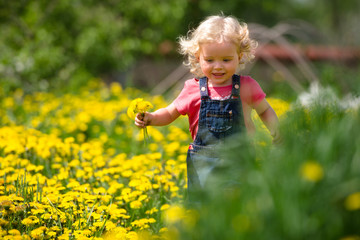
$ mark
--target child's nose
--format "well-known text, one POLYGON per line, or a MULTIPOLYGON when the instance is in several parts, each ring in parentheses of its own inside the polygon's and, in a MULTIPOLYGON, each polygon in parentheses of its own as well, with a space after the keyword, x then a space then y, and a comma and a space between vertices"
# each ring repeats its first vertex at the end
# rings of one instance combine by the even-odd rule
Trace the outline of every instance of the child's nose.
POLYGON ((214 68, 217 69, 221 69, 223 67, 221 62, 217 62, 219 61, 215 62, 215 64, 214 68))

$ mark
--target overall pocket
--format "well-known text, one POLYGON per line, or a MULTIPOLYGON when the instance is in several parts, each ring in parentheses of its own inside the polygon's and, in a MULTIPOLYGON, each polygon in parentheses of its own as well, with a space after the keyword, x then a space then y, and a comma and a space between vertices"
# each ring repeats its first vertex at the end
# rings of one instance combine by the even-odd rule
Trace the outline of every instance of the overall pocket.
POLYGON ((228 111, 220 112, 213 110, 207 110, 206 113, 206 121, 208 129, 213 132, 223 132, 227 131, 232 128, 233 122, 233 114, 232 110, 228 111))

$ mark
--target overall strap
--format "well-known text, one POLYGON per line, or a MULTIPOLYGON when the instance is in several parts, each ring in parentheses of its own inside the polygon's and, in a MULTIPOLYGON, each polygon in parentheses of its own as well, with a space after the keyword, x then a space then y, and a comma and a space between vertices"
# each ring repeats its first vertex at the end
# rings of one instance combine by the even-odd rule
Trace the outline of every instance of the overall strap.
POLYGON ((200 89, 201 99, 204 99, 209 98, 208 90, 207 77, 204 77, 199 79, 199 85, 200 89))
POLYGON ((232 89, 231 98, 239 98, 240 94, 240 76, 236 74, 235 73, 232 77, 232 89))

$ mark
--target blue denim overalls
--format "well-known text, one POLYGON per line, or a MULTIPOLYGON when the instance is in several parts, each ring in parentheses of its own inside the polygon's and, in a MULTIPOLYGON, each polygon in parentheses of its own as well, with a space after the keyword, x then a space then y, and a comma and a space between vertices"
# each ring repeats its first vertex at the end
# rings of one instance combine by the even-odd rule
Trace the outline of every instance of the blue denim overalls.
POLYGON ((194 141, 189 147, 187 158, 188 184, 188 189, 189 199, 191 200, 192 196, 191 195, 204 188, 210 175, 217 167, 221 165, 223 160, 219 158, 217 146, 223 142, 225 138, 233 134, 242 132, 245 127, 241 100, 240 97, 240 75, 233 75, 232 80, 232 91, 230 99, 220 100, 211 100, 208 93, 208 82, 206 77, 200 79, 199 82, 201 98, 198 127, 198 131, 194 141))

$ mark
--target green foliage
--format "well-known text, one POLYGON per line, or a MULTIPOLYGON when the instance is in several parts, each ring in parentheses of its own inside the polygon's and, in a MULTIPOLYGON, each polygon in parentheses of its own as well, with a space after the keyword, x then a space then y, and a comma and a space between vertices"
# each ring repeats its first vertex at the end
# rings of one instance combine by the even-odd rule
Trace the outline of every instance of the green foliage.
MULTIPOLYGON (((254 22, 270 26, 287 19, 303 19, 331 34, 330 42, 345 42, 353 45, 357 44, 359 36, 350 23, 357 22, 357 11, 359 7, 359 1, 353 0, 340 3, 338 0, 326 1, 321 0, 313 1, 279 0, 257 1, 237 1, 227 0, 223 1, 203 0, 142 0, 138 1, 124 0, 119 1, 107 0, 102 1, 86 0, 57 0, 53 1, 37 0, 28 0, 10 1, 0 0, 0 25, 1 29, 0 42, 0 79, 5 92, 20 87, 26 92, 30 92, 64 88, 68 91, 75 91, 90 78, 97 77, 128 83, 127 74, 138 59, 150 56, 155 59, 169 53, 169 50, 161 50, 162 43, 175 42, 179 35, 185 35, 189 28, 194 28, 205 16, 222 13, 233 15, 246 22, 254 22)), ((173 51, 177 49, 172 47, 173 51)))
POLYGON ((141 55, 157 54, 158 45, 166 39, 174 40, 177 35, 177 26, 184 13, 185 0, 178 1, 121 1, 117 2, 109 1, 40 1, 31 0, 18 2, 1 2, 0 21, 2 32, 0 39, 0 49, 2 53, 0 57, 0 79, 5 85, 6 90, 21 87, 28 91, 54 89, 68 85, 75 89, 84 84, 91 76, 104 77, 117 72, 126 71, 134 62, 137 57, 141 55))
POLYGON ((359 201, 355 198, 360 190, 360 168, 359 153, 360 139, 359 135, 360 127, 360 116, 358 110, 344 110, 334 101, 323 104, 316 103, 306 107, 295 105, 281 123, 283 138, 283 144, 278 146, 263 145, 267 140, 259 135, 256 139, 256 144, 252 141, 241 139, 232 140, 225 151, 225 156, 231 166, 226 175, 234 176, 238 173, 239 186, 228 189, 211 187, 203 196, 201 207, 195 207, 198 218, 195 224, 190 228, 186 224, 180 225, 182 239, 340 239, 351 236, 359 236, 360 232, 358 226, 360 222, 359 207, 359 201))
POLYGON ((290 16, 286 15, 295 12, 293 8, 294 4, 292 1, 280 0, 279 1, 275 0, 263 1, 259 0, 251 1, 244 1, 240 3, 236 1, 226 0, 224 1, 200 1, 200 7, 204 12, 214 14, 219 14, 221 10, 226 14, 231 14, 246 22, 259 22, 266 23, 266 25, 272 25, 276 24, 279 20, 290 16), (288 11, 289 9, 294 11, 288 11), (287 11, 284 10, 287 9, 287 11))
POLYGON ((360 80, 360 70, 354 66, 355 67, 348 67, 343 64, 317 64, 316 67, 318 70, 321 82, 324 86, 329 86, 339 94, 341 95, 345 95, 351 92, 352 94, 359 95, 360 93, 360 85, 358 84, 360 80))

